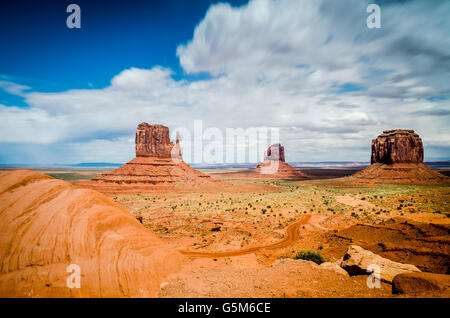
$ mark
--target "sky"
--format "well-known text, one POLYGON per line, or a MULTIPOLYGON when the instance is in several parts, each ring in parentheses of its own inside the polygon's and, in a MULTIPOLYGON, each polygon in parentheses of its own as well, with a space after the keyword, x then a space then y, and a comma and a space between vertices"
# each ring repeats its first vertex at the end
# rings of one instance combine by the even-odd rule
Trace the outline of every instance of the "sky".
MULTIPOLYGON (((136 126, 142 122, 163 124, 170 128, 172 134, 181 127, 192 131, 195 121, 201 120, 204 128, 224 132, 228 128, 274 127, 279 129, 279 139, 285 148, 287 161, 369 161, 371 141, 384 130, 399 128, 416 130, 423 140, 426 160, 450 160, 450 1, 278 0, 227 1, 185 0, 163 1, 85 1, 79 0, 37 1, 7 0, 0 2, 0 156, 0 164, 69 164, 83 162, 126 162, 134 157, 134 137, 136 126), (81 9, 81 29, 69 29, 66 25, 67 5, 77 3, 81 9), (368 28, 366 7, 376 2, 381 8, 381 28, 368 28)), ((184 158, 188 162, 196 162, 195 158, 184 158)), ((182 138, 182 147, 189 147, 182 138)))

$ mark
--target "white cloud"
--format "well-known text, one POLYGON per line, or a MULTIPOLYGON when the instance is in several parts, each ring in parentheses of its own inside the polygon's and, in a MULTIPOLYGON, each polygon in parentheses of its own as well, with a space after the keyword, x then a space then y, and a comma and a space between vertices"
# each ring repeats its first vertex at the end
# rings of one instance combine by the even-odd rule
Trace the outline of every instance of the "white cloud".
POLYGON ((29 143, 50 145, 60 161, 66 160, 71 148, 77 151, 70 161, 125 161, 134 150, 132 142, 136 126, 142 121, 192 129, 193 120, 202 119, 206 127, 216 127, 225 131, 225 127, 275 126, 281 128, 280 137, 286 149, 288 161, 326 160, 368 160, 371 140, 384 129, 401 128, 415 129, 433 149, 433 158, 449 158, 450 136, 448 126, 449 100, 428 101, 424 97, 449 91, 449 41, 446 14, 450 12, 448 3, 438 1, 436 6, 413 2, 397 5, 382 6, 382 30, 370 30, 365 27, 366 13, 363 1, 282 1, 256 0, 243 7, 234 8, 225 3, 212 6, 196 29, 190 42, 177 48, 180 64, 187 73, 208 72, 216 77, 199 81, 173 80, 171 70, 157 66, 151 69, 129 68, 112 78, 110 86, 102 89, 71 90, 58 93, 23 93, 25 88, 17 88, 16 92, 24 95, 29 108, 0 106, 0 143, 29 143), (340 84, 353 83, 367 89, 339 94, 340 84), (437 67, 437 63, 441 65, 439 72, 428 71, 427 67, 437 67), (435 19, 430 23, 424 23, 429 12, 435 19), (415 43, 415 54, 407 44, 415 43))
POLYGON ((18 96, 23 96, 25 90, 29 90, 31 88, 28 86, 22 85, 12 82, 8 81, 0 80, 0 88, 11 94, 20 95, 18 96))

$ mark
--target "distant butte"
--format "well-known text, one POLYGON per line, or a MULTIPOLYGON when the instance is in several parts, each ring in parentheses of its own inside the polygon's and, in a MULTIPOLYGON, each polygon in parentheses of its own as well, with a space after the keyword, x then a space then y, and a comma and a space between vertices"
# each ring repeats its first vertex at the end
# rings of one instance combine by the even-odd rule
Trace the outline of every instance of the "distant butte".
POLYGON ((270 146, 267 150, 264 157, 264 162, 258 165, 254 170, 258 175, 267 178, 294 179, 301 179, 309 177, 305 173, 291 166, 285 162, 285 153, 284 148, 281 144, 277 143, 270 146))
POLYGON ((443 175, 424 164, 423 165, 424 150, 422 141, 418 134, 411 130, 395 129, 397 130, 387 130, 372 141, 371 165, 350 177, 353 181, 367 183, 400 183, 423 184, 436 184, 449 183, 449 178, 443 175))
POLYGON ((285 162, 285 157, 284 148, 279 142, 278 144, 274 144, 269 147, 265 153, 264 160, 265 161, 269 160, 276 161, 280 161, 285 162))
POLYGON ((169 135, 169 128, 165 126, 156 124, 140 123, 137 128, 135 140, 136 150, 136 157, 124 165, 113 171, 103 173, 98 177, 86 182, 78 182, 79 185, 86 186, 105 193, 128 192, 137 192, 148 189, 159 189, 163 190, 167 188, 190 188, 207 185, 218 182, 207 175, 194 169, 183 161, 179 141, 179 136, 177 132, 176 144, 171 143, 169 135))

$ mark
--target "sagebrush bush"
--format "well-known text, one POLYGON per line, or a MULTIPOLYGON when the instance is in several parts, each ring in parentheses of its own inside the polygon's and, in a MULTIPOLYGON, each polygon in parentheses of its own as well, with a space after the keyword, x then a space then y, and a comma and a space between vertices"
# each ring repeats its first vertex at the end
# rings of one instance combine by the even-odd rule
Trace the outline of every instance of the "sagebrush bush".
POLYGON ((325 260, 323 256, 319 253, 315 251, 310 250, 308 251, 300 251, 295 255, 294 259, 300 259, 310 261, 312 261, 320 265, 320 264, 325 262, 325 260))

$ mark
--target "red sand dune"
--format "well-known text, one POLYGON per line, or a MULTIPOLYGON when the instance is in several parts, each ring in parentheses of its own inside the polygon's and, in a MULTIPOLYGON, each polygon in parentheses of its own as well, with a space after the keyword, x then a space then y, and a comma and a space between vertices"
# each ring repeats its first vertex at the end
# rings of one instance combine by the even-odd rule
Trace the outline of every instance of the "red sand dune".
POLYGON ((185 256, 167 247, 123 208, 98 192, 86 189, 81 189, 68 183, 39 173, 26 170, 11 171, 0 175, 0 297, 155 297, 162 281, 169 274, 179 269, 181 264, 186 260, 185 256), (77 264, 81 271, 81 288, 67 288, 67 278, 72 274, 65 271, 70 264, 77 264))

